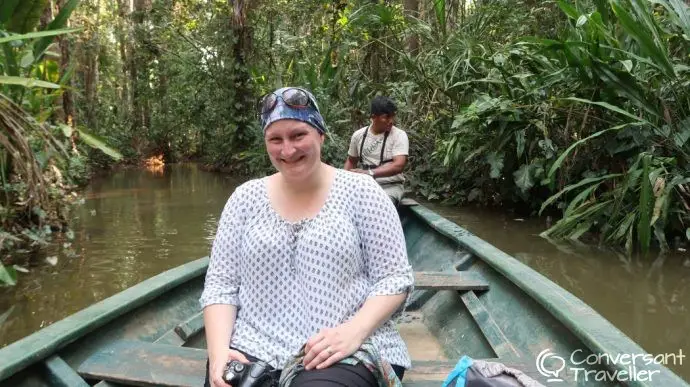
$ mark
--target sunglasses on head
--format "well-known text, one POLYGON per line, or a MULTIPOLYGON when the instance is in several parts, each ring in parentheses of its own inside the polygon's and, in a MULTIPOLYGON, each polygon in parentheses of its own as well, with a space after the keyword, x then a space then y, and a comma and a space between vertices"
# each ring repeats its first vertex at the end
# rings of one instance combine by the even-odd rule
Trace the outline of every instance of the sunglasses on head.
POLYGON ((260 98, 258 104, 258 110, 260 115, 268 113, 274 109, 277 103, 279 97, 285 104, 293 108, 306 108, 311 104, 314 108, 318 110, 315 104, 304 90, 297 88, 288 88, 279 95, 274 92, 269 93, 260 98))

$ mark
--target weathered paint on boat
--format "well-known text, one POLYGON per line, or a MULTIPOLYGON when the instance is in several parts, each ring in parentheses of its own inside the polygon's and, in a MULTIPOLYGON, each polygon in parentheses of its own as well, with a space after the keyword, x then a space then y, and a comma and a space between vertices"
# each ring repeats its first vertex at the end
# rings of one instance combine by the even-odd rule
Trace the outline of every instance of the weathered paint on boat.
MULTIPOLYGON (((416 271, 447 272, 463 271, 472 284, 462 290, 416 290, 409 310, 422 318, 416 324, 429 334, 418 339, 419 343, 408 340, 411 352, 419 353, 417 346, 436 346, 437 352, 427 359, 415 359, 416 379, 413 371, 405 384, 417 387, 438 386, 452 364, 463 354, 478 359, 496 359, 507 364, 522 364, 526 372, 548 385, 547 378, 534 370, 538 355, 545 349, 568 360, 572 351, 581 350, 581 359, 590 354, 644 354, 644 350, 583 302, 525 265, 423 206, 408 201, 400 209, 410 261, 416 271)), ((138 343, 151 354, 179 354, 192 369, 186 369, 179 364, 167 364, 197 381, 203 365, 205 343, 198 301, 209 258, 203 258, 158 275, 66 318, 0 350, 0 385, 17 386, 87 386, 82 376, 97 374, 98 369, 118 366, 108 354, 119 348, 136 352, 138 343)), ((657 372, 651 381, 629 381, 629 386, 689 386, 681 378, 662 366, 644 364, 644 369, 657 372)), ((617 384, 608 381, 576 380, 574 372, 568 367, 559 375, 564 381, 553 385, 601 386, 617 384)), ((132 364, 124 364, 125 377, 133 377, 138 368, 159 366, 152 359, 138 360, 132 355, 132 364)), ((623 369, 627 366, 606 365, 596 368, 587 369, 623 369)), ((145 368, 137 371, 145 377, 151 377, 145 368)), ((117 384, 102 382, 98 386, 113 386, 117 384)), ((401 322, 401 331, 411 329, 401 322)))
MULTIPOLYGON (((451 359, 467 353, 475 358, 523 359, 522 362, 535 364, 540 353, 547 350, 566 359, 566 366, 559 377, 575 385, 618 385, 609 381, 583 381, 582 372, 571 369, 590 366, 570 364, 570 357, 575 352, 577 362, 592 354, 623 355, 647 354, 642 348, 585 303, 537 272, 462 228, 421 205, 410 205, 401 209, 410 261, 415 270, 462 270, 480 273, 490 284, 490 290, 479 294, 478 301, 495 323, 494 330, 489 323, 479 327, 462 298, 451 292, 435 292, 421 307, 427 325, 444 346, 451 359), (576 372, 579 380, 575 382, 576 372)), ((642 359, 638 358, 638 369, 656 373, 651 381, 627 381, 629 386, 688 386, 686 382, 665 367, 654 364, 641 364, 642 359)), ((630 365, 620 364, 603 364, 597 369, 629 371, 630 365)))

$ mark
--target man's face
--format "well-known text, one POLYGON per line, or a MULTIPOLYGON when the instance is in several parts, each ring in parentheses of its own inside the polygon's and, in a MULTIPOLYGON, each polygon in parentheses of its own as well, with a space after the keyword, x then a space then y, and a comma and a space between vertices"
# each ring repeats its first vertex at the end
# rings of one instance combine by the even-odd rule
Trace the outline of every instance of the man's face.
POLYGON ((395 118, 395 114, 384 114, 380 115, 371 115, 372 125, 378 132, 389 131, 391 130, 394 123, 395 118))

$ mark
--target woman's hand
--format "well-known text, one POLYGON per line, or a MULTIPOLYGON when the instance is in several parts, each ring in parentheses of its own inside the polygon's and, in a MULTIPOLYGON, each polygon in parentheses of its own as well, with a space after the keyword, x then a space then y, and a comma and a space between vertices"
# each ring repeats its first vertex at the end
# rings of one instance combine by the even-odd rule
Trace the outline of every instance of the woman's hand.
POLYGON ((243 363, 249 363, 249 360, 241 353, 235 350, 228 349, 225 351, 209 357, 209 377, 212 387, 233 387, 223 381, 223 373, 228 362, 232 360, 237 360, 243 363))
POLYGON ((319 333, 308 340, 305 347, 305 355, 303 363, 306 370, 317 369, 324 369, 349 356, 358 350, 364 341, 366 336, 362 330, 357 328, 350 322, 346 322, 334 328, 328 328, 322 329, 319 333))

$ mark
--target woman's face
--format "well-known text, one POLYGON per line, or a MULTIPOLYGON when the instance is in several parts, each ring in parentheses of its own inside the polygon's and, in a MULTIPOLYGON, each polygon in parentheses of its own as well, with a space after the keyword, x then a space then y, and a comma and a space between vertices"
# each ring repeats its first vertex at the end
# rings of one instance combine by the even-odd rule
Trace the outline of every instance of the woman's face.
POLYGON ((265 130, 265 141, 270 160, 276 169, 286 177, 294 179, 300 179, 308 176, 321 164, 321 147, 325 137, 309 124, 297 120, 285 119, 273 123, 265 130))

